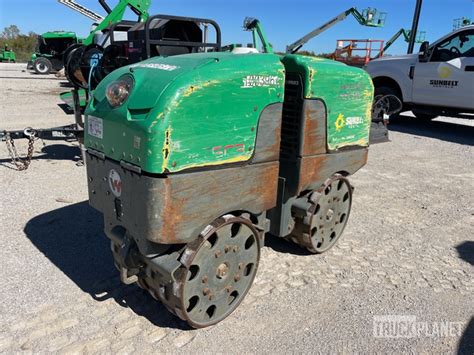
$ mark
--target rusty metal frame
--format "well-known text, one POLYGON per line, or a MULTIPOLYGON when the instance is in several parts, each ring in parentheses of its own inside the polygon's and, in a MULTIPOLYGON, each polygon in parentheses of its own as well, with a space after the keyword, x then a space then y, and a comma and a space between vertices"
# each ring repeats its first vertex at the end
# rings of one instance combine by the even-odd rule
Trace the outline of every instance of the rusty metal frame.
POLYGON ((279 162, 271 162, 189 173, 169 175, 161 178, 138 174, 124 168, 117 162, 101 159, 86 152, 87 170, 89 181, 89 201, 93 207, 103 212, 106 225, 123 226, 136 240, 140 249, 146 249, 146 241, 162 244, 173 244, 188 243, 195 239, 208 223, 226 213, 243 210, 257 215, 276 206, 276 199, 279 162), (108 181, 109 172, 112 168, 121 175, 122 187, 122 195, 118 198, 111 194, 108 181), (140 210, 135 206, 143 206, 140 210))

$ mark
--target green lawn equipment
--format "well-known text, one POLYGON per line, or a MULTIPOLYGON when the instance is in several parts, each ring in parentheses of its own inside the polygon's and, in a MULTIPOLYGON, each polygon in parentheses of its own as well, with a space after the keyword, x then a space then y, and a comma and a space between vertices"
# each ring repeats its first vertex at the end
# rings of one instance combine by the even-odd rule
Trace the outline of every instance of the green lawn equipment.
POLYGON ((52 72, 60 71, 63 67, 63 59, 64 53, 70 46, 79 42, 78 38, 74 32, 56 31, 52 31, 50 32, 46 32, 39 36, 36 51, 32 55, 30 60, 27 65, 27 69, 33 70, 38 74, 46 75, 52 72))
POLYGON ((121 54, 138 46, 147 56, 167 44, 168 56, 157 56, 118 68, 100 80, 92 92, 85 114, 85 130, 86 162, 90 204, 104 214, 106 235, 110 238, 116 266, 124 283, 136 283, 165 305, 172 312, 195 328, 210 326, 226 318, 237 308, 249 290, 256 274, 266 231, 295 243, 313 253, 321 253, 330 249, 341 236, 350 215, 353 189, 347 178, 366 164, 372 111, 373 89, 370 77, 362 70, 330 60, 293 54, 275 55, 257 19, 246 19, 244 28, 252 32, 258 44, 249 48, 235 47, 230 51, 222 51, 219 26, 211 20, 187 18, 197 26, 182 27, 183 40, 154 39, 148 35, 156 18, 150 17, 146 23, 128 31, 138 42, 123 41, 121 54), (205 22, 215 29, 216 39, 212 42, 197 28, 205 22))
POLYGON ((6 43, 3 49, 0 53, 0 62, 16 63, 16 56, 14 52, 10 49, 9 48, 7 44, 6 43))

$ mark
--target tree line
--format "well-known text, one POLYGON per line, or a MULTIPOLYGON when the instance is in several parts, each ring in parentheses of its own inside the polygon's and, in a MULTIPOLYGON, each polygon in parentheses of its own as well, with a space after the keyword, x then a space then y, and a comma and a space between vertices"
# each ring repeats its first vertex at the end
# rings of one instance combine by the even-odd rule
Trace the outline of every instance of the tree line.
POLYGON ((22 34, 19 28, 15 25, 11 25, 4 28, 3 32, 0 35, 0 49, 5 48, 5 44, 9 46, 7 47, 15 53, 17 62, 26 62, 31 58, 31 54, 35 51, 38 36, 35 32, 30 32, 27 34, 22 34))

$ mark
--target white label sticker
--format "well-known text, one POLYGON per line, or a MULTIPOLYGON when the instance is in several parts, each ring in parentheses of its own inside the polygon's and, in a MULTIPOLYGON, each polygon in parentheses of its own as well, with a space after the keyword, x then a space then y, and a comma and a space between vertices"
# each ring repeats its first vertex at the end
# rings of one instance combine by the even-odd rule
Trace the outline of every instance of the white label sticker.
POLYGON ((173 71, 180 68, 179 66, 165 64, 157 63, 141 63, 137 64, 134 64, 129 67, 134 68, 145 68, 162 70, 167 71, 173 71))
POLYGON ((264 87, 277 86, 278 86, 279 81, 279 77, 277 76, 259 75, 249 75, 242 79, 243 83, 242 88, 264 87))
POLYGON ((111 192, 115 195, 113 196, 120 197, 121 195, 122 187, 122 183, 121 178, 117 171, 113 169, 111 169, 109 173, 109 179, 108 177, 109 185, 111 192))
POLYGON ((88 134, 97 138, 102 139, 103 137, 103 119, 92 116, 88 116, 88 134))

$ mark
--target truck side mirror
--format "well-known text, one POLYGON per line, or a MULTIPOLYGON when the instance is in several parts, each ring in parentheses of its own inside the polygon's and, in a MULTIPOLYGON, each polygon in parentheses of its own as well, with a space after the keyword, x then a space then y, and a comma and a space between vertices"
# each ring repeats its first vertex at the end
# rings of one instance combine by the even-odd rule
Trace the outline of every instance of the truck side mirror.
POLYGON ((420 62, 427 62, 429 58, 430 53, 429 48, 429 42, 427 41, 423 41, 425 42, 422 42, 418 56, 420 62))

